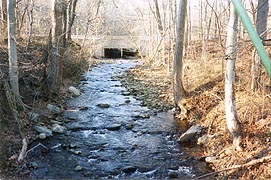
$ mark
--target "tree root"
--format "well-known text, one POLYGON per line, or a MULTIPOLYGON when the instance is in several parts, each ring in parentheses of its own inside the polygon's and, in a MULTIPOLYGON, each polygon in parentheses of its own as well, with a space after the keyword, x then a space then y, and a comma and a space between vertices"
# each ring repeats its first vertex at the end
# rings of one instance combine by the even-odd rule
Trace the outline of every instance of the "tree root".
POLYGON ((233 166, 228 168, 223 169, 213 172, 202 175, 195 178, 193 179, 200 179, 205 178, 209 176, 215 175, 225 171, 229 171, 232 170, 236 171, 236 170, 251 166, 271 160, 271 154, 270 156, 266 156, 259 159, 252 160, 249 162, 244 164, 238 165, 233 166))
POLYGON ((23 124, 20 118, 17 105, 16 98, 11 89, 8 82, 6 80, 4 83, 5 94, 10 108, 12 112, 12 114, 17 124, 19 133, 22 139, 22 148, 19 156, 18 159, 19 162, 23 160, 25 157, 27 149, 27 140, 23 132, 23 124))

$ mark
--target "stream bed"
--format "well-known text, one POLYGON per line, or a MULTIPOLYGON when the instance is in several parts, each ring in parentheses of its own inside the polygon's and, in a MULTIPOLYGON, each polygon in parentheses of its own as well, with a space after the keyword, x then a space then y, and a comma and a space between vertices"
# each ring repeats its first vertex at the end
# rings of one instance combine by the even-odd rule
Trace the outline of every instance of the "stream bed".
POLYGON ((145 107, 141 106, 141 102, 133 98, 121 84, 116 77, 130 68, 132 68, 140 63, 136 61, 120 60, 113 61, 115 62, 102 64, 92 68, 91 71, 85 73, 85 79, 78 87, 83 93, 79 96, 68 101, 68 109, 63 114, 63 119, 68 121, 65 125, 68 128, 66 134, 57 134, 52 137, 45 140, 41 140, 33 143, 32 147, 41 142, 47 149, 39 147, 28 153, 30 164, 29 178, 34 179, 95 179, 99 178, 106 179, 110 178, 127 179, 161 179, 167 178, 190 179, 196 176, 196 171, 194 167, 195 162, 187 160, 182 160, 183 153, 177 141, 177 133, 175 121, 172 112, 156 113, 145 107))

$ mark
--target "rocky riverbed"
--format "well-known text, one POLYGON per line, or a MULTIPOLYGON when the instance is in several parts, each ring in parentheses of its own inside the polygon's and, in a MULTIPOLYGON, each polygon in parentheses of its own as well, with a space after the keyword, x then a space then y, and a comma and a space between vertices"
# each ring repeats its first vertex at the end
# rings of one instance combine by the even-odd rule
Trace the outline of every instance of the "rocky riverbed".
MULTIPOLYGON (((26 177, 31 179, 44 178, 48 179, 71 178, 138 178, 142 179, 157 178, 173 178, 190 179, 194 177, 199 173, 207 171, 199 167, 199 161, 192 159, 182 159, 183 155, 182 150, 177 142, 178 136, 175 121, 173 117, 172 111, 162 112, 151 110, 144 106, 141 101, 135 99, 131 92, 126 89, 116 77, 140 63, 136 61, 118 60, 111 63, 101 64, 85 74, 84 79, 81 83, 78 88, 81 92, 79 96, 69 101, 68 108, 62 114, 49 130, 52 134, 43 136, 37 141, 31 144, 32 150, 28 152, 28 160, 26 177)), ((40 134, 44 133, 36 129, 40 134)))

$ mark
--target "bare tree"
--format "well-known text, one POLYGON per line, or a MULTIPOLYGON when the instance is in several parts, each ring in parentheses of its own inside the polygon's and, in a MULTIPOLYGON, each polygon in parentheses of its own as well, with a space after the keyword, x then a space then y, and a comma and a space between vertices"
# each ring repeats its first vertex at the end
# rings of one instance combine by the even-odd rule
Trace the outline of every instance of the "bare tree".
POLYGON ((62 77, 62 67, 63 43, 65 34, 63 30, 64 24, 64 20, 63 16, 64 14, 64 10, 63 5, 66 5, 65 4, 64 0, 53 0, 52 3, 52 42, 51 57, 51 61, 50 70, 48 75, 47 82, 48 86, 52 93, 53 92, 58 92, 60 85, 62 77))
POLYGON ((67 41, 68 45, 70 44, 71 40, 71 36, 72 32, 71 34, 72 31, 71 30, 74 23, 75 15, 77 14, 75 14, 77 2, 77 0, 70 0, 70 2, 68 4, 67 23, 67 41))
POLYGON ((175 106, 179 108, 180 108, 178 104, 179 104, 180 100, 185 96, 185 91, 183 85, 182 79, 183 63, 183 57, 184 41, 185 21, 187 6, 187 0, 181 0, 179 4, 178 16, 177 27, 176 47, 174 56, 174 60, 173 79, 174 99, 175 106))
POLYGON ((21 102, 21 98, 19 93, 18 74, 19 74, 18 67, 17 58, 16 39, 16 21, 15 12, 16 4, 16 0, 9 0, 7 1, 8 19, 8 45, 9 65, 9 79, 11 87, 12 90, 16 98, 17 103, 18 102, 21 102))
POLYGON ((228 25, 226 44, 226 63, 225 84, 225 98, 226 116, 226 120, 228 129, 230 132, 233 138, 233 145, 235 146, 236 150, 241 150, 240 144, 242 139, 241 132, 241 127, 239 122, 238 119, 236 108, 236 102, 234 89, 235 75, 235 63, 236 59, 237 39, 237 33, 238 17, 233 6, 234 5, 231 5, 230 10, 230 17, 228 25))
POLYGON ((8 35, 6 34, 8 33, 7 28, 7 0, 1 0, 0 9, 1 7, 1 23, 0 21, 1 29, 1 38, 0 40, 2 41, 6 38, 7 38, 8 35))
POLYGON ((160 10, 159 9, 159 5, 157 0, 154 0, 155 6, 155 10, 156 20, 158 25, 158 29, 161 35, 163 35, 163 30, 164 32, 161 18, 160 10))
MULTIPOLYGON (((267 23, 269 7, 269 1, 267 0, 258 0, 257 16, 256 23, 256 29, 258 34, 262 40, 264 42, 267 36, 267 23)), ((260 58, 258 54, 254 48, 253 55, 252 65, 251 72, 252 76, 251 83, 251 89, 254 90, 258 89, 260 84, 261 84, 261 74, 262 66, 260 58)))

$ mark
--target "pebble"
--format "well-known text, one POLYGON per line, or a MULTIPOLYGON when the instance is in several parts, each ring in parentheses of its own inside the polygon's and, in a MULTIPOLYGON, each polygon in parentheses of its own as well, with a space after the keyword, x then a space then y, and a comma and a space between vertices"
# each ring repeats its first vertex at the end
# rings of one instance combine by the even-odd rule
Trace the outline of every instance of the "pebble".
POLYGON ((111 106, 108 104, 103 103, 96 105, 101 108, 109 108, 111 106))
POLYGON ((124 96, 129 96, 130 94, 130 92, 126 91, 121 94, 124 96))
POLYGON ((45 133, 41 133, 38 135, 39 139, 44 140, 42 139, 46 139, 46 134, 45 133))
POLYGON ((76 171, 80 171, 84 169, 79 165, 77 166, 76 166, 74 170, 76 171))
POLYGON ((106 126, 106 129, 111 131, 115 131, 120 129, 122 125, 123 124, 118 123, 117 123, 110 125, 106 126))
POLYGON ((214 163, 212 164, 220 162, 218 158, 213 156, 210 156, 205 158, 205 162, 210 163, 214 163))

